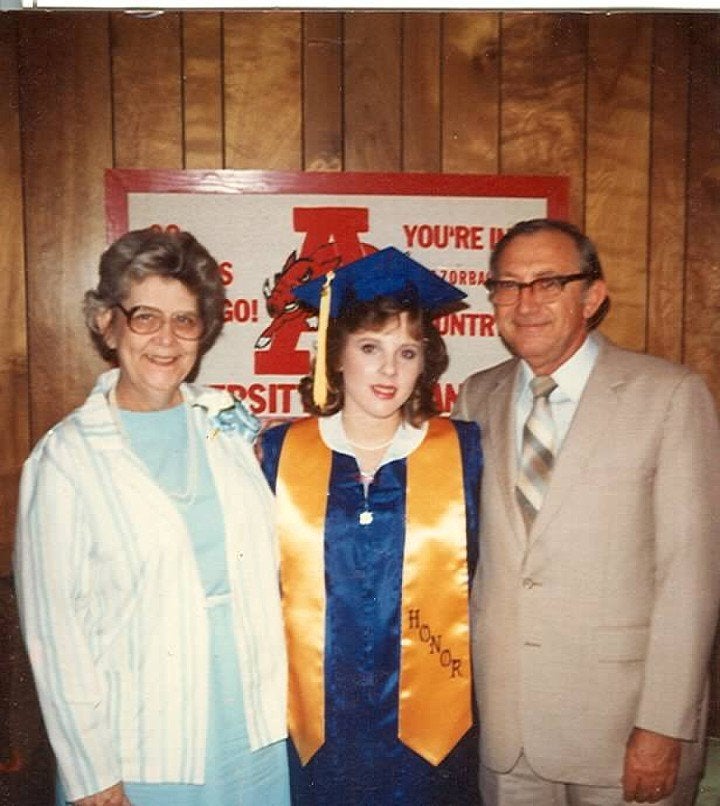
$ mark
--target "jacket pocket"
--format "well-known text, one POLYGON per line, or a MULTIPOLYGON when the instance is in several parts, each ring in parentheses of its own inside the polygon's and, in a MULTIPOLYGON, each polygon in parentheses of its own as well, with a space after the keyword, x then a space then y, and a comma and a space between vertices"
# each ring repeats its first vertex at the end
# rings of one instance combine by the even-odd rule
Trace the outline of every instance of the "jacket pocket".
POLYGON ((645 659, 649 632, 647 626, 619 626, 617 627, 598 627, 595 631, 595 639, 596 655, 599 662, 604 663, 641 661, 645 659))

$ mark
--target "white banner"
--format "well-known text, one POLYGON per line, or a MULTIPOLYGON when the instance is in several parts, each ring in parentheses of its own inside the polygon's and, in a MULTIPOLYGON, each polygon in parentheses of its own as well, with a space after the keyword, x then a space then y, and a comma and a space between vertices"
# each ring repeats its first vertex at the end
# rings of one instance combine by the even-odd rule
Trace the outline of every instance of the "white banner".
POLYGON ((198 381, 238 392, 257 416, 277 418, 302 414, 296 382, 309 370, 314 343, 314 316, 293 306, 292 286, 361 257, 360 242, 380 249, 392 244, 467 293, 467 308, 436 321, 450 351, 450 367, 436 390, 442 411, 451 409, 460 382, 471 372, 501 362, 508 354, 496 333, 494 317, 483 286, 490 250, 506 229, 519 220, 546 216, 563 217, 568 184, 561 178, 398 174, 276 174, 264 172, 181 172, 108 171, 109 237, 114 238, 126 230, 153 226, 189 230, 221 264, 227 296, 225 329, 203 361, 198 381))

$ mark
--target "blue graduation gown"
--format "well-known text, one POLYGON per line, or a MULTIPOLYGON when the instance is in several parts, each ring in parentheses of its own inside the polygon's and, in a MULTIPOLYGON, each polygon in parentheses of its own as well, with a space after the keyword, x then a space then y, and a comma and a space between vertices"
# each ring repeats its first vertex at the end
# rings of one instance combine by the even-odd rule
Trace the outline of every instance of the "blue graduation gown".
MULTIPOLYGON (((420 806, 460 806, 480 803, 477 787, 477 732, 473 727, 439 766, 434 767, 397 739, 397 715, 401 617, 400 613, 405 524, 406 459, 395 460, 381 466, 368 490, 368 507, 373 514, 373 523, 361 526, 358 519, 366 504, 355 457, 333 451, 327 505, 324 548, 326 601, 325 695, 326 701, 325 742, 305 767, 301 766, 293 745, 289 742, 292 800, 297 806, 382 806, 393 804, 420 806)), ((478 427, 475 423, 454 422, 461 448, 467 521, 468 567, 471 576, 477 560, 478 534, 478 492, 482 461, 478 427)), ((263 468, 271 487, 275 488, 280 452, 289 423, 268 430, 263 436, 263 468)))

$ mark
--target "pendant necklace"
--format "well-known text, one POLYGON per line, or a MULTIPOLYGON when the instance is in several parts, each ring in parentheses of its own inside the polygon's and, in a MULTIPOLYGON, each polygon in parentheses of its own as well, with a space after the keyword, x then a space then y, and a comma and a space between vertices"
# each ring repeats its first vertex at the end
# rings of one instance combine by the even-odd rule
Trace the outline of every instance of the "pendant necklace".
MULTIPOLYGON (((374 479, 377 467, 373 471, 369 472, 359 469, 360 480, 363 487, 364 497, 364 509, 359 513, 358 520, 360 525, 365 526, 372 524, 374 519, 373 512, 370 510, 368 502, 369 490, 370 485, 374 479)), ((395 439, 397 429, 387 441, 373 445, 369 445, 353 441, 345 434, 346 441, 351 447, 365 451, 376 451, 383 450, 391 445, 395 439)))
POLYGON ((364 526, 372 524, 373 520, 373 513, 369 509, 365 509, 360 513, 359 518, 359 523, 364 526))
POLYGON ((373 522, 373 514, 370 510, 368 504, 369 487, 373 480, 376 472, 366 472, 361 469, 360 472, 360 479, 363 486, 364 496, 364 508, 359 515, 359 523, 364 526, 369 525, 373 522))
MULTIPOLYGON (((198 444, 196 430, 191 421, 192 413, 183 401, 186 430, 186 445, 187 445, 184 489, 174 490, 162 485, 159 478, 153 478, 167 496, 179 505, 190 506, 197 497, 199 469, 198 444)), ((119 413, 115 388, 107 395, 113 419, 126 446, 136 459, 140 460, 145 468, 150 471, 142 458, 138 456, 132 448, 131 442, 119 413)))
MULTIPOLYGON (((358 521, 360 525, 367 526, 373 523, 374 516, 369 506, 369 489, 370 485, 373 481, 378 468, 377 464, 372 472, 363 471, 360 467, 360 462, 356 454, 355 458, 357 462, 359 470, 359 477, 363 488, 364 498, 364 507, 358 516, 358 521)), ((343 423, 343 428, 345 439, 348 445, 357 450, 369 452, 383 451, 394 442, 397 432, 397 427, 388 440, 383 442, 371 445, 352 440, 348 435, 343 423)))

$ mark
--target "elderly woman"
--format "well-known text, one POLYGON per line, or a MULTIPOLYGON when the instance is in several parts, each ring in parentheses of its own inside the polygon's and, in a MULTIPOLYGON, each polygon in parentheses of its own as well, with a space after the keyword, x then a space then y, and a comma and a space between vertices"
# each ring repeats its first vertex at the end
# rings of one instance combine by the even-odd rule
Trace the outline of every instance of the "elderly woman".
POLYGON ((318 416, 266 431, 263 441, 263 468, 276 490, 281 547, 283 601, 288 639, 290 679, 291 788, 296 806, 465 806, 478 803, 476 745, 472 724, 468 613, 468 579, 477 558, 478 488, 482 461, 477 426, 436 417, 434 385, 449 362, 445 346, 431 319, 442 308, 456 303, 464 294, 397 250, 389 247, 294 290, 297 297, 319 311, 318 351, 314 373, 300 383, 306 408, 318 416))
POLYGON ((58 765, 58 803, 70 802, 84 806, 230 806, 234 804, 284 805, 289 801, 285 737, 286 669, 277 578, 278 561, 272 523, 273 501, 251 448, 257 423, 229 394, 185 384, 222 327, 224 294, 217 263, 190 233, 159 233, 148 228, 123 235, 101 256, 99 285, 84 297, 87 322, 100 352, 118 366, 100 376, 87 401, 41 439, 24 466, 15 560, 22 625, 44 717, 58 765))

